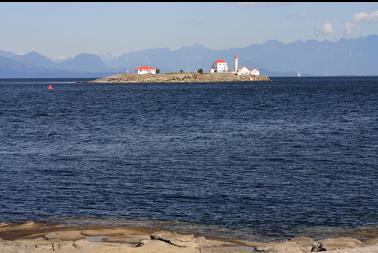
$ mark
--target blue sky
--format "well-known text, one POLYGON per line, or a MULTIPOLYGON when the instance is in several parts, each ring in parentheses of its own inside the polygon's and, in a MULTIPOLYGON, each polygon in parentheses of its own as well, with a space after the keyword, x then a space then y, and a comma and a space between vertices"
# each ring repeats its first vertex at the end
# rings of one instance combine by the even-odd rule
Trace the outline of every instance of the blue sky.
POLYGON ((278 40, 285 42, 310 39, 335 41, 341 38, 352 38, 374 34, 378 34, 378 3, 262 3, 246 2, 244 3, 0 3, 0 50, 7 50, 18 53, 25 53, 31 51, 36 51, 51 57, 70 57, 82 52, 103 54, 112 53, 118 55, 128 52, 143 49, 165 47, 174 49, 195 44, 200 44, 213 49, 222 49, 236 47, 243 47, 256 43, 262 43, 268 40, 278 40))

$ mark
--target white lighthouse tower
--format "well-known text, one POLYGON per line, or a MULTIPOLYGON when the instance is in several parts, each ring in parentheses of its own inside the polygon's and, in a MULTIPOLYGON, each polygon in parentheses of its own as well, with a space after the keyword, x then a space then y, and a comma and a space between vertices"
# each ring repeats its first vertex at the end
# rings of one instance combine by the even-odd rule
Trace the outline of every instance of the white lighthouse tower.
POLYGON ((239 55, 237 52, 234 56, 234 60, 235 70, 234 70, 236 74, 238 71, 238 65, 239 55))

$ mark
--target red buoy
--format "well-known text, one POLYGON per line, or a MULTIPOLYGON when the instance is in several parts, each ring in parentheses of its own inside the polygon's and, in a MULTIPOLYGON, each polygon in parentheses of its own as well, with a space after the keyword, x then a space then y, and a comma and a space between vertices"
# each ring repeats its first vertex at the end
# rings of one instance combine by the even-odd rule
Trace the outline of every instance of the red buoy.
POLYGON ((50 91, 54 90, 54 86, 53 88, 52 84, 49 84, 48 87, 49 92, 50 91))

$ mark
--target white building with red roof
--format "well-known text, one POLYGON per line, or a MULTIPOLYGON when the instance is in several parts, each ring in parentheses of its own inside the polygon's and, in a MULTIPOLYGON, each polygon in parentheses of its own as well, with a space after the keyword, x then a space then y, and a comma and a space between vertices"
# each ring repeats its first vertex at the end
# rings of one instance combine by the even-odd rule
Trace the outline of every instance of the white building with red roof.
POLYGON ((228 66, 226 61, 222 59, 219 59, 215 60, 213 64, 211 69, 211 73, 218 72, 216 73, 221 73, 228 72, 228 66))
POLYGON ((140 67, 139 67, 135 69, 137 74, 156 74, 156 68, 149 66, 142 66, 140 67))

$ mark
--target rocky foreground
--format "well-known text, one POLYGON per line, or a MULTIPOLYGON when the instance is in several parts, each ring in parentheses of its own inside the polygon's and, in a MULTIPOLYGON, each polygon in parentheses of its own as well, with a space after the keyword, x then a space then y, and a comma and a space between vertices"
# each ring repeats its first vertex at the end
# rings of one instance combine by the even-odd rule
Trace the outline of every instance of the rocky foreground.
POLYGON ((212 73, 214 74, 206 73, 201 74, 197 73, 169 73, 165 74, 159 74, 155 75, 149 74, 142 75, 134 74, 118 74, 98 79, 91 81, 87 81, 87 83, 193 83, 224 82, 249 81, 270 81, 270 78, 267 76, 257 76, 241 75, 239 76, 232 73, 212 73))
POLYGON ((289 240, 264 243, 238 240, 231 240, 211 239, 199 236, 179 234, 173 232, 121 227, 104 227, 66 226, 29 222, 13 224, 0 223, 0 253, 46 253, 50 252, 67 253, 187 253, 245 253, 249 252, 284 253, 294 253, 317 252, 325 251, 331 253, 378 253, 378 228, 363 228, 355 231, 355 238, 349 237, 330 238, 318 241, 308 237, 296 237, 289 240))

